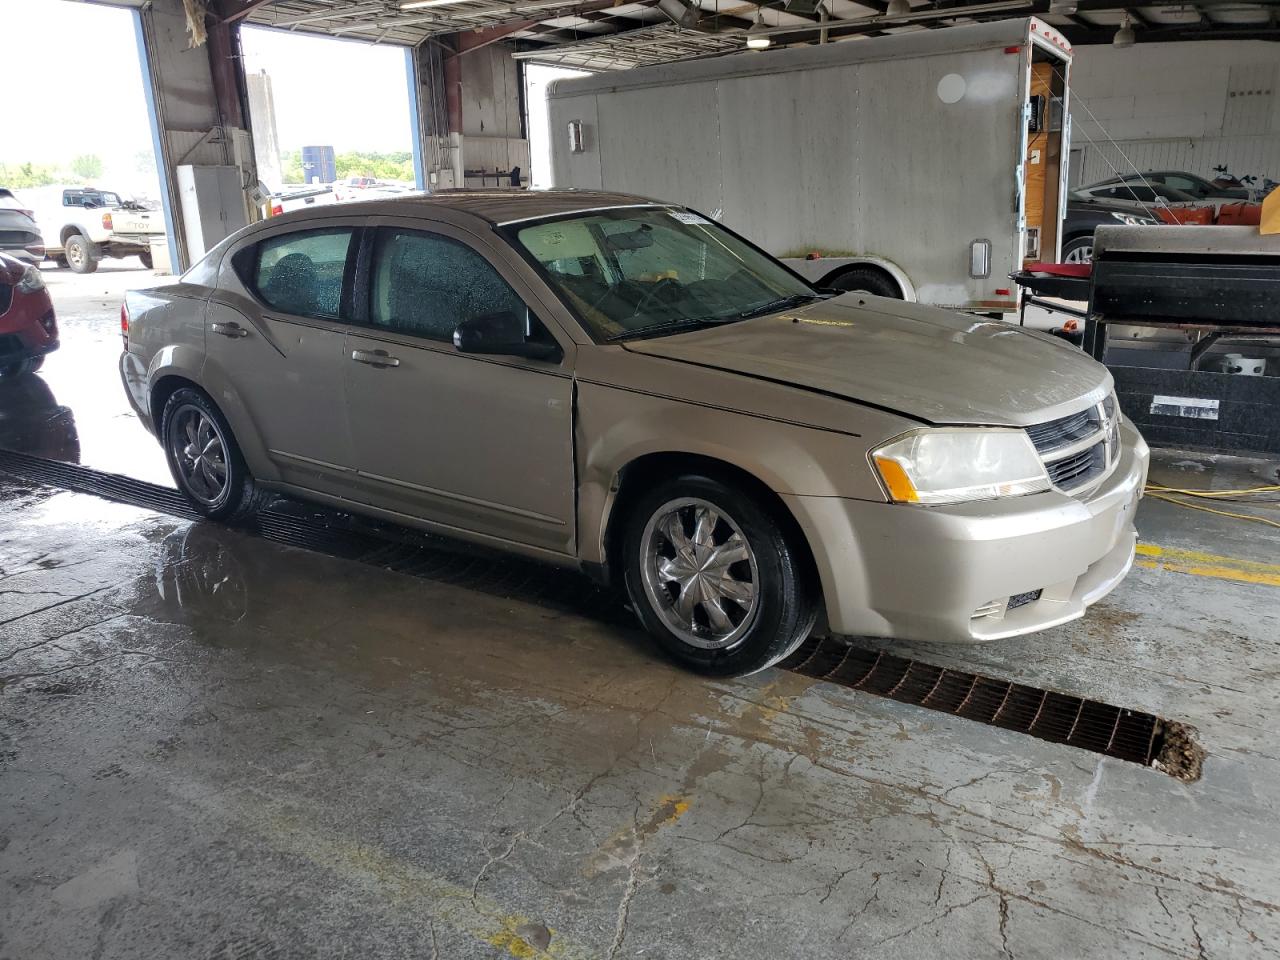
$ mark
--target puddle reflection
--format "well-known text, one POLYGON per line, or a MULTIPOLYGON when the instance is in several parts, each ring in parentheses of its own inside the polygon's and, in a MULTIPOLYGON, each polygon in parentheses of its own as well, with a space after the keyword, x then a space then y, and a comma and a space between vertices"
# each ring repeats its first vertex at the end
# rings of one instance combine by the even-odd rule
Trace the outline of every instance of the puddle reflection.
POLYGON ((0 377, 0 447, 45 458, 74 463, 81 462, 81 447, 74 414, 70 408, 59 404, 47 382, 39 375, 30 374, 13 378, 0 377))

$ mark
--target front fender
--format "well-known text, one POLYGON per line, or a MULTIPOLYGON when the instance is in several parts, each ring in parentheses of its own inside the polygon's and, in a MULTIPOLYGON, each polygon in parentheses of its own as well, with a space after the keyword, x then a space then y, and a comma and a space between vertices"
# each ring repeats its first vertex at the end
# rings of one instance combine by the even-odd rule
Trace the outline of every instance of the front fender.
POLYGON ((596 384, 581 384, 579 393, 577 438, 579 490, 578 513, 580 559, 598 565, 606 561, 605 537, 623 469, 650 454, 681 454, 711 459, 742 470, 778 494, 825 497, 839 496, 883 500, 883 495, 867 464, 865 442, 858 437, 596 384))

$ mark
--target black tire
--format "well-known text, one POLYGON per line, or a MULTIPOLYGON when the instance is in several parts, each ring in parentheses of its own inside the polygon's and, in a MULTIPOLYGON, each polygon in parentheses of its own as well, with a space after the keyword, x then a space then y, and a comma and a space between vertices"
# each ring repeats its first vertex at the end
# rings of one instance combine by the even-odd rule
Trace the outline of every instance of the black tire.
POLYGON ((271 497, 259 489, 249 471, 229 425, 222 413, 204 392, 195 387, 183 387, 174 392, 166 402, 161 418, 160 438, 171 473, 179 490, 198 513, 212 520, 231 521, 246 519, 260 510, 271 497), (225 479, 216 495, 207 497, 197 490, 193 481, 178 463, 178 435, 184 420, 191 411, 198 411, 208 420, 220 441, 221 457, 216 459, 225 467, 225 479))
POLYGON ((141 262, 144 268, 149 270, 152 269, 154 265, 152 253, 148 250, 143 252, 138 255, 141 262))
POLYGON ((72 271, 79 274, 88 274, 96 271, 99 263, 94 251, 93 246, 83 235, 76 234, 67 238, 64 247, 66 260, 72 271))
POLYGON ((1060 259, 1065 263, 1088 263, 1092 262, 1094 239, 1092 235, 1086 235, 1073 238, 1067 241, 1063 246, 1060 259))
POLYGON ((627 593, 644 627, 674 660, 699 673, 717 676, 742 676, 763 670, 790 655, 810 635, 817 617, 816 591, 799 548, 772 510, 753 496, 732 483, 708 474, 687 474, 658 484, 629 506, 624 529, 622 566, 627 593), (749 546, 756 566, 752 572, 756 601, 752 613, 736 625, 745 631, 731 644, 714 650, 696 646, 673 631, 649 595, 643 570, 652 548, 646 537, 652 519, 668 513, 670 505, 690 499, 708 504, 735 525, 749 546))
POLYGON ((846 292, 864 292, 872 295, 896 299, 903 299, 903 295, 897 283, 881 270, 869 267, 856 267, 843 272, 825 284, 829 288, 846 292))
POLYGON ((0 366, 0 378, 9 379, 15 379, 19 377, 34 373, 43 366, 44 357, 36 357, 0 366))
POLYGON ((62 269, 67 269, 69 265, 67 258, 63 255, 58 255, 53 258, 56 267, 62 269))

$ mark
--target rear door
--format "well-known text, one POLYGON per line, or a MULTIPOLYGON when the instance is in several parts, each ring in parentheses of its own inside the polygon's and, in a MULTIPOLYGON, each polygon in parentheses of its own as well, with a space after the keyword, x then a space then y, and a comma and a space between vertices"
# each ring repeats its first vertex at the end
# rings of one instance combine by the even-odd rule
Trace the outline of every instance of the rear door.
POLYGON ((231 272, 210 301, 207 317, 205 380, 237 431, 252 429, 282 481, 340 495, 346 490, 353 463, 343 402, 344 342, 349 326, 352 284, 363 219, 334 219, 305 226, 294 224, 230 251, 231 272))
POLYGON ((454 227, 435 222, 384 220, 370 222, 367 327, 348 334, 345 364, 347 409, 359 483, 368 502, 460 530, 569 555, 574 549, 574 487, 572 429, 572 343, 554 335, 539 321, 535 296, 493 250, 454 227), (527 319, 533 330, 562 344, 563 357, 555 362, 459 353, 451 343, 454 329, 463 318, 509 310, 527 319))

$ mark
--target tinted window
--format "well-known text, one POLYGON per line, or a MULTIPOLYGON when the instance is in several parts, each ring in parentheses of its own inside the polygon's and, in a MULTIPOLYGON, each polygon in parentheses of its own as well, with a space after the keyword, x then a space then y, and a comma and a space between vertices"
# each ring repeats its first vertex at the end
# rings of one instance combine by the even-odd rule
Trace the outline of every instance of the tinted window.
POLYGON ((377 236, 372 274, 370 320, 374 326, 398 330, 431 339, 451 342, 455 329, 461 320, 492 313, 510 311, 526 317, 526 305, 485 259, 469 247, 435 234, 384 227, 377 236))
POLYGON ((352 226, 284 234, 264 241, 257 246, 253 284, 260 298, 270 307, 294 315, 330 319, 342 319, 342 289, 353 232, 352 226))
POLYGON ((1174 189, 1199 197, 1206 195, 1207 191, 1203 185, 1186 177, 1176 176, 1168 176, 1161 179, 1163 182, 1174 189))

